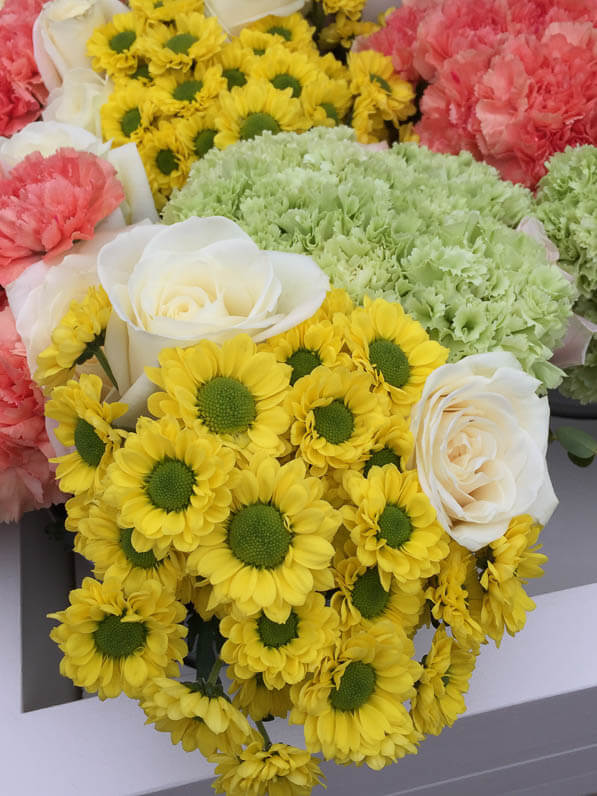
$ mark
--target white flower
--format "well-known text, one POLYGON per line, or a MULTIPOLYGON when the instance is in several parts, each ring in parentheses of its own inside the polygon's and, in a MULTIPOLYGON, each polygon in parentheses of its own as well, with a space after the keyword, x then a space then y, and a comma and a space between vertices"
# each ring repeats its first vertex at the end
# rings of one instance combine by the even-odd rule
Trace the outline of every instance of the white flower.
POLYGON ((93 70, 84 68, 75 68, 67 73, 62 84, 50 92, 42 116, 45 121, 56 121, 78 126, 87 130, 95 136, 101 139, 102 135, 100 112, 101 106, 107 102, 113 89, 113 83, 107 78, 103 78, 96 74, 93 70))
POLYGON ((206 338, 220 343, 244 331, 258 342, 293 327, 311 316, 321 304, 329 287, 329 280, 310 257, 296 254, 261 251, 246 233, 232 221, 221 217, 203 218, 192 217, 178 224, 140 226, 126 230, 99 251, 98 277, 111 300, 114 310, 107 330, 105 352, 115 374, 123 400, 130 405, 132 414, 139 414, 152 387, 144 374, 144 366, 155 365, 160 351, 167 347, 186 347, 206 338))
POLYGON ((306 4, 307 0, 291 0, 287 3, 282 0, 205 0, 204 6, 206 16, 216 16, 224 29, 231 35, 237 35, 243 27, 259 19, 269 15, 275 15, 281 17, 288 16, 301 10, 306 4))
POLYGON ((475 551, 502 536, 514 516, 527 513, 543 525, 547 522, 558 503, 551 484, 545 459, 549 427, 549 408, 547 399, 536 396, 539 381, 525 373, 514 356, 506 352, 498 351, 466 357, 457 363, 441 366, 428 377, 420 400, 413 409, 411 427, 415 440, 415 447, 410 466, 416 466, 421 485, 437 512, 439 522, 457 542, 470 550, 475 551))
POLYGON ((86 42, 96 28, 109 22, 114 14, 125 13, 129 10, 127 6, 118 0, 52 0, 45 4, 34 25, 33 34, 34 53, 38 70, 45 85, 50 91, 60 86, 69 71, 78 67, 91 68, 91 61, 86 54, 86 42))

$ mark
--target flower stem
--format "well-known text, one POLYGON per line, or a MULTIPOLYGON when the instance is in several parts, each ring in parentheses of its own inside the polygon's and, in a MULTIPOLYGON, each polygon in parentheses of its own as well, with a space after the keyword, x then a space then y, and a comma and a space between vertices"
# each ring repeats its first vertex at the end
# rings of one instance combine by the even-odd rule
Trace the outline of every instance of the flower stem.
POLYGON ((265 751, 269 750, 272 744, 271 740, 265 727, 262 721, 256 721, 255 723, 258 730, 262 736, 264 740, 264 747, 265 751))
POLYGON ((207 684, 209 686, 214 686, 218 680, 219 672, 224 664, 224 662, 219 656, 215 661, 208 677, 207 684))
POLYGON ((106 374, 115 388, 118 390, 118 385, 112 370, 103 350, 100 346, 95 346, 93 352, 98 361, 106 374))

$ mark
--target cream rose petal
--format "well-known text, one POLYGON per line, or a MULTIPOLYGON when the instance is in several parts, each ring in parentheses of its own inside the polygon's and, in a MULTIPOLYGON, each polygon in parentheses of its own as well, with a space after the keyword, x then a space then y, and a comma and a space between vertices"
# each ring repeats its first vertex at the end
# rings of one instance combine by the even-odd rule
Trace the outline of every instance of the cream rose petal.
POLYGON ((308 0, 291 0, 287 3, 282 0, 205 0, 204 6, 206 16, 216 16, 224 29, 231 35, 237 35, 243 27, 261 18, 271 14, 282 17, 290 15, 301 10, 308 0))

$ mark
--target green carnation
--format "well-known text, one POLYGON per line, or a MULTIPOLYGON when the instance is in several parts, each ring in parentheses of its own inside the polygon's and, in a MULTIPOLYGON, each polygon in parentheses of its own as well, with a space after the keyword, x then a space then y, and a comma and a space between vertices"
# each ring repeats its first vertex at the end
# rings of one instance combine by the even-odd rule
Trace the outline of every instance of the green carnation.
POLYGON ((562 372, 547 361, 564 334, 574 292, 558 269, 548 264, 543 247, 514 228, 523 216, 531 214, 533 203, 528 189, 500 180, 496 171, 464 152, 456 156, 434 153, 413 143, 396 145, 389 151, 370 151, 355 142, 353 130, 341 128, 316 128, 304 134, 266 134, 251 141, 233 145, 222 152, 213 150, 194 165, 185 187, 174 194, 163 215, 167 224, 193 216, 223 215, 236 221, 262 248, 311 254, 336 287, 344 288, 358 302, 365 294, 400 302, 408 313, 421 322, 433 338, 451 349, 451 359, 501 348, 514 353, 526 369, 551 388, 561 381, 562 372))

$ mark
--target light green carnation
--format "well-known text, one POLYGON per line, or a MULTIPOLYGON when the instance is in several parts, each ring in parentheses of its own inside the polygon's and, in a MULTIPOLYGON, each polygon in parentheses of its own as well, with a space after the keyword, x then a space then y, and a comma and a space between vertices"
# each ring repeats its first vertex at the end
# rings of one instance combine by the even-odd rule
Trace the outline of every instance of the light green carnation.
POLYGON ((532 196, 525 188, 500 180, 496 171, 464 152, 457 156, 437 154, 415 144, 401 144, 388 151, 372 151, 356 143, 349 128, 315 128, 309 133, 268 135, 234 145, 221 152, 213 150, 194 165, 184 189, 174 193, 163 215, 167 224, 193 216, 221 215, 234 219, 263 248, 311 254, 336 287, 345 288, 357 302, 366 294, 400 302, 407 311, 423 324, 432 337, 451 349, 451 359, 501 348, 513 352, 527 370, 552 388, 561 381, 562 372, 547 361, 564 334, 574 292, 558 269, 548 264, 543 247, 527 236, 513 229, 524 215, 532 213, 532 196))

